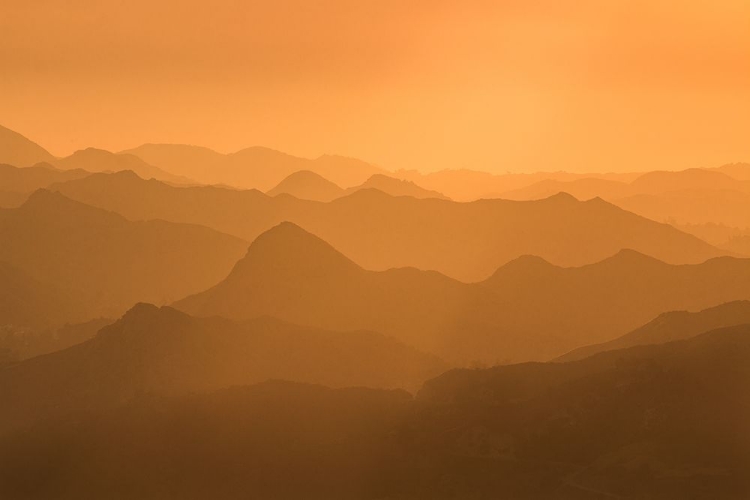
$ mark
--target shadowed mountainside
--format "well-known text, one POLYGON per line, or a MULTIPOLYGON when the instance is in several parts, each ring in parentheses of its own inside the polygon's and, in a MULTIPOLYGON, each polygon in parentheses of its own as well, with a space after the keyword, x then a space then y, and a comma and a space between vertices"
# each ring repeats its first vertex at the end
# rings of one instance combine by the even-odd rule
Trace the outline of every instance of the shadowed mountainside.
POLYGON ((582 203, 568 195, 560 194, 544 200, 525 202, 494 200, 460 203, 443 200, 393 197, 371 189, 362 190, 329 203, 321 203, 287 197, 269 197, 257 191, 238 191, 213 187, 177 188, 155 181, 145 181, 131 173, 123 172, 118 174, 95 174, 86 178, 55 185, 51 188, 82 202, 117 212, 132 220, 158 219, 199 224, 251 241, 264 231, 287 219, 319 235, 365 268, 376 270, 410 266, 435 270, 464 281, 476 281, 486 278, 500 266, 522 255, 538 255, 555 264, 564 266, 583 265, 603 259, 624 248, 629 248, 671 263, 695 263, 727 253, 668 225, 656 223, 625 211, 598 198, 582 203))
POLYGON ((565 362, 582 359, 600 352, 649 344, 659 344, 693 337, 699 334, 719 328, 745 324, 750 324, 750 301, 734 301, 696 312, 680 311, 672 311, 661 314, 652 321, 637 329, 613 340, 604 343, 581 347, 559 357, 555 361, 565 362))
POLYGON ((290 223, 282 223, 258 237, 225 280, 209 290, 176 302, 175 307, 197 316, 219 316, 241 319, 267 315, 298 323, 340 330, 365 329, 383 332, 457 364, 476 362, 493 363, 548 359, 580 346, 611 339, 643 324, 665 310, 704 308, 732 300, 750 299, 750 259, 721 258, 690 266, 672 266, 633 251, 623 251, 601 262, 577 268, 559 268, 536 257, 522 257, 501 267, 487 281, 468 285, 436 273, 407 268, 378 272, 364 270, 321 239, 290 223))
POLYGON ((278 379, 324 384, 335 387, 360 386, 417 390, 424 381, 444 371, 446 365, 441 361, 379 334, 364 331, 334 332, 292 325, 268 317, 240 323, 218 318, 194 318, 170 308, 139 303, 116 322, 104 328, 92 339, 65 350, 27 360, 0 371, 0 401, 7 403, 0 419, 0 431, 46 419, 62 418, 81 409, 97 409, 116 406, 142 394, 166 396, 202 392, 278 379))
POLYGON ((119 409, 54 420, 26 431, 3 437, 0 442, 0 487, 14 498, 201 498, 237 499, 250 491, 264 498, 497 498, 498 492, 517 499, 628 498, 744 498, 748 492, 750 399, 750 330, 745 326, 711 332, 686 341, 614 351, 573 363, 525 364, 481 370, 454 370, 427 382, 415 400, 405 392, 364 389, 335 389, 284 382, 275 382, 170 400, 141 396, 119 409))
POLYGON ((245 241, 203 227, 159 221, 131 222, 117 214, 68 199, 59 193, 39 189, 20 208, 0 210, 0 261, 5 261, 37 280, 55 287, 70 297, 88 315, 80 320, 101 316, 118 316, 137 301, 150 301, 161 304, 205 288, 223 278, 246 249, 245 241))

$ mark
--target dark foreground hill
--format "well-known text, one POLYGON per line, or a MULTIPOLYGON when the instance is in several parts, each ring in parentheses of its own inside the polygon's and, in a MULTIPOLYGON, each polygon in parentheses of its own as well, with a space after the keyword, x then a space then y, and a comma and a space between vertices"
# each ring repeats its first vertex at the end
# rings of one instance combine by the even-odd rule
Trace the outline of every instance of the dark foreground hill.
POLYGON ((427 383, 415 400, 406 392, 365 389, 338 389, 279 382, 172 399, 143 396, 120 408, 58 419, 0 439, 0 489, 8 499, 66 498, 155 499, 231 499, 251 496, 267 499, 415 499, 432 498, 597 499, 601 498, 716 499, 745 499, 750 490, 750 327, 744 326, 709 333, 686 341, 614 351, 573 363, 527 364, 488 369, 451 371, 427 383))
POLYGON ((225 280, 206 291, 176 302, 175 307, 196 316, 222 316, 239 320, 268 315, 296 323, 337 330, 367 329, 385 333, 461 366, 476 362, 491 364, 550 359, 579 346, 610 340, 646 323, 664 311, 679 309, 698 310, 732 300, 750 299, 750 259, 717 258, 698 265, 673 266, 632 251, 623 251, 601 262, 577 268, 561 268, 535 257, 522 257, 501 267, 491 278, 476 284, 465 284, 437 273, 408 268, 377 272, 364 270, 321 239, 290 223, 283 223, 258 237, 225 280))

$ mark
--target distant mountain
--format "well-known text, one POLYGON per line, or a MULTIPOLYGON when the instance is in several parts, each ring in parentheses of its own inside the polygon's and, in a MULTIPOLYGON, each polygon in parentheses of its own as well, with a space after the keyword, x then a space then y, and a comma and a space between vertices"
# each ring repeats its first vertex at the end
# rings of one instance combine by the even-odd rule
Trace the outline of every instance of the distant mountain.
POLYGON ((732 163, 713 168, 707 170, 715 170, 730 176, 738 180, 742 180, 746 181, 750 180, 750 163, 732 163))
POLYGON ((424 189, 411 181, 398 179, 381 174, 377 174, 372 176, 362 184, 358 186, 350 188, 347 192, 354 192, 363 189, 376 189, 392 196, 407 196, 420 199, 433 198, 446 200, 449 198, 438 192, 424 189))
MULTIPOLYGON (((592 179, 628 183, 643 173, 636 172, 614 173, 573 173, 560 171, 525 173, 511 173, 493 174, 486 172, 463 169, 453 169, 427 173, 400 170, 395 173, 397 177, 412 181, 424 188, 442 193, 454 200, 461 201, 474 201, 480 199, 503 198, 507 192, 520 190, 538 183, 551 181, 564 183, 581 179, 592 179)), ((565 188, 549 193, 548 196, 561 191, 568 192, 565 188)), ((593 197, 588 195, 585 199, 593 197)), ((538 192, 533 196, 539 196, 538 192)))
POLYGON ((12 208, 20 205, 30 193, 38 189, 47 187, 53 183, 82 178, 88 176, 89 172, 80 169, 70 170, 60 170, 47 163, 40 163, 32 167, 21 168, 10 165, 0 164, 0 201, 0 208, 12 208))
POLYGON ((298 171, 311 171, 339 186, 347 187, 362 183, 371 176, 384 170, 360 160, 338 156, 324 155, 313 160, 294 156, 265 147, 251 147, 226 155, 208 149, 194 146, 162 144, 148 144, 122 152, 136 155, 147 162, 169 171, 195 179, 205 184, 225 185, 248 189, 257 189, 265 192, 272 189, 287 177, 298 171))
POLYGON ((567 193, 581 200, 586 200, 599 197, 609 200, 627 196, 631 191, 630 185, 623 182, 597 178, 583 178, 573 180, 563 181, 551 179, 546 179, 520 189, 501 193, 497 197, 513 200, 530 200, 547 198, 561 192, 567 193))
POLYGON ((89 318, 101 316, 117 316, 137 301, 168 302, 186 294, 202 290, 226 276, 234 262, 242 256, 246 247, 245 241, 203 227, 159 221, 131 222, 121 216, 71 200, 58 193, 39 189, 19 208, 0 211, 0 261, 5 261, 37 280, 57 287, 78 304, 85 307, 89 318))
POLYGON ((656 194, 638 194, 614 201, 618 206, 656 221, 669 221, 675 224, 721 224, 738 228, 750 228, 750 193, 733 190, 705 189, 695 189, 656 194))
POLYGON ((208 290, 177 302, 175 307, 193 315, 244 319, 266 315, 297 323, 338 330, 367 329, 385 333, 456 364, 499 363, 548 359, 580 346, 612 339, 629 331, 666 310, 704 308, 732 300, 750 299, 750 260, 723 258, 692 266, 672 266, 629 250, 598 263, 578 268, 560 268, 534 257, 522 257, 499 268, 491 278, 477 284, 465 284, 436 273, 407 268, 376 272, 364 270, 321 239, 290 223, 283 223, 258 237, 225 280, 208 290))
POLYGON ((600 352, 626 348, 641 345, 658 344, 690 338, 702 333, 720 328, 746 324, 750 324, 750 301, 736 301, 727 303, 697 312, 679 311, 666 312, 660 315, 654 320, 635 330, 608 342, 578 348, 554 360, 561 362, 573 361, 585 358, 600 352))
POLYGON ((55 159, 50 153, 40 146, 18 133, 4 127, 0 126, 0 164, 8 164, 19 167, 27 167, 40 162, 50 162, 55 159))
POLYGON ((317 234, 365 268, 375 270, 412 266, 422 269, 433 269, 466 282, 485 279, 500 266, 522 255, 538 255, 555 264, 565 266, 588 264, 605 258, 627 247, 671 263, 696 263, 726 253, 672 227, 642 218, 599 199, 582 202, 563 194, 532 202, 485 200, 469 203, 458 203, 444 200, 393 197, 372 189, 364 189, 329 203, 321 203, 287 197, 269 197, 257 191, 240 191, 210 187, 179 188, 121 173, 112 175, 96 175, 50 187, 74 199, 120 213, 131 220, 156 219, 200 224, 251 241, 264 231, 286 220, 317 234))
POLYGON ((326 202, 333 200, 344 195, 346 191, 335 184, 327 180, 313 171, 303 170, 294 173, 288 176, 266 194, 273 197, 282 194, 287 194, 299 199, 326 202))
POLYGON ((634 193, 643 194, 654 194, 674 191, 702 189, 750 191, 750 182, 739 181, 722 172, 695 168, 681 171, 657 171, 646 173, 634 180, 631 184, 634 193))
POLYGON ((57 167, 65 170, 78 169, 85 170, 89 172, 110 172, 131 171, 145 179, 155 179, 170 183, 186 185, 195 183, 186 177, 172 174, 145 162, 136 156, 129 154, 117 154, 104 150, 93 148, 73 152, 70 156, 56 160, 52 163, 57 167))
POLYGON ((447 199, 443 194, 423 189, 412 182, 398 179, 381 174, 373 175, 363 183, 345 190, 327 180, 318 174, 310 171, 300 171, 292 174, 267 193, 270 196, 276 196, 280 194, 288 194, 299 199, 324 202, 328 202, 363 189, 376 189, 392 196, 408 196, 420 199, 429 198, 447 199))
POLYGON ((0 401, 6 401, 15 393, 12 407, 5 406, 0 421, 0 432, 19 425, 32 423, 41 419, 60 418, 83 407, 91 409, 116 406, 142 394, 170 396, 209 391, 273 379, 283 379, 335 386, 361 386, 418 389, 424 381, 444 371, 446 365, 436 358, 419 352, 394 340, 375 333, 362 331, 334 332, 293 325, 266 317, 238 324, 221 318, 197 319, 170 308, 160 308, 147 304, 138 304, 116 322, 103 328, 95 337, 71 348, 25 361, 0 374, 0 401))
MULTIPOLYGON (((696 499, 742 499, 750 489, 748 454, 750 442, 750 327, 714 331, 686 341, 614 351, 573 363, 534 363, 487 369, 451 371, 427 382, 414 400, 406 392, 353 388, 336 389, 278 381, 173 399, 144 395, 119 408, 98 412, 91 407, 67 418, 55 418, 26 431, 0 437, 0 489, 12 498, 109 498, 112 491, 139 498, 243 498, 249 491, 261 498, 362 499, 416 499, 497 498, 499 493, 513 499, 659 498, 663 500, 696 499)), ((102 345, 115 342, 116 331, 97 340, 102 345)), ((0 381, 22 375, 0 370, 0 381)), ((112 375, 121 372, 122 365, 115 363, 112 375)))

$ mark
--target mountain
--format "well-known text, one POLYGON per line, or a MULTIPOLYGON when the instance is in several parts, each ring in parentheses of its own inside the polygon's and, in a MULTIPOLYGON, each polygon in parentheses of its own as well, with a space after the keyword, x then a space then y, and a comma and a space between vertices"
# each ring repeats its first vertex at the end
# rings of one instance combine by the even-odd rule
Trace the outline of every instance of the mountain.
POLYGON ((48 283, 43 283, 17 268, 0 260, 0 335, 17 335, 33 328, 40 328, 58 324, 68 320, 80 319, 83 315, 82 307, 77 306, 60 290, 48 283))
POLYGON ((432 269, 463 281, 477 281, 486 278, 500 266, 522 255, 537 255, 555 264, 565 266, 583 265, 603 259, 624 248, 631 248, 670 263, 696 263, 726 253, 672 227, 642 218, 598 199, 581 202, 568 195, 561 194, 543 200, 524 202, 501 200, 484 200, 468 203, 389 196, 374 189, 364 189, 326 204, 287 197, 269 197, 257 191, 240 191, 210 187, 178 188, 154 181, 146 181, 125 173, 109 175, 100 174, 55 185, 50 188, 82 202, 117 212, 132 220, 158 219, 203 225, 251 241, 264 231, 284 221, 290 221, 320 236, 365 268, 375 270, 412 266, 421 269, 432 269))
POLYGON ((614 201, 617 205, 625 209, 657 221, 669 221, 676 224, 721 224, 736 228, 750 228, 750 193, 734 190, 702 189, 695 189, 656 194, 638 194, 614 201))
POLYGON ((620 350, 571 363, 534 363, 479 370, 453 370, 427 382, 414 400, 404 391, 325 387, 277 381, 172 399, 143 395, 118 408, 82 411, 67 418, 53 418, 28 430, 0 437, 0 488, 11 498, 242 498, 250 491, 261 498, 364 499, 497 498, 499 493, 513 499, 655 498, 742 499, 750 491, 748 451, 750 447, 750 329, 745 326, 715 331, 685 341, 620 350))
POLYGON ((0 431, 43 419, 62 418, 82 407, 90 409, 114 407, 142 394, 170 396, 213 390, 277 379, 326 384, 333 387, 352 386, 418 389, 424 381, 444 371, 446 365, 436 358, 419 352, 387 337, 367 331, 335 332, 292 325, 267 317, 239 323, 219 318, 193 318, 170 308, 139 303, 116 322, 101 329, 94 338, 67 349, 21 362, 0 373, 0 401, 13 400, 0 417, 0 431))
POLYGON ((619 181, 596 178, 584 178, 565 181, 550 179, 546 179, 525 187, 500 194, 498 197, 513 200, 526 200, 543 199, 561 192, 567 193, 579 199, 584 200, 598 197, 609 200, 620 198, 630 194, 630 185, 619 181))
POLYGON ((290 223, 283 223, 259 236, 224 281, 205 291, 179 301, 173 306, 195 316, 221 316, 238 320, 268 315, 296 323, 337 330, 367 329, 382 332, 456 364, 511 362, 548 359, 580 346, 612 339, 629 331, 666 310, 704 308, 732 300, 750 299, 750 260, 722 258, 691 266, 672 266, 632 251, 625 251, 595 264, 574 268, 560 268, 536 257, 523 257, 505 265, 485 281, 467 285, 438 273, 408 268, 376 272, 364 270, 321 239, 290 223))
POLYGON ((80 323, 68 323, 58 327, 53 326, 33 329, 25 328, 0 328, 0 351, 6 351, 12 353, 14 359, 19 361, 44 354, 62 350, 90 339, 103 327, 114 322, 106 318, 97 318, 80 323))
POLYGON ((298 171, 287 177, 280 183, 266 194, 273 197, 282 194, 288 194, 299 199, 324 202, 328 202, 363 189, 375 189, 383 192, 391 196, 408 196, 421 199, 430 198, 447 199, 443 194, 423 189, 412 182, 398 179, 381 174, 374 174, 363 183, 345 190, 327 180, 318 174, 310 171, 298 171))
POLYGON ((420 199, 429 198, 434 198, 446 200, 449 198, 438 192, 427 190, 408 180, 403 180, 381 174, 377 174, 372 176, 362 184, 358 186, 350 188, 347 192, 352 192, 363 189, 376 189, 385 193, 391 196, 407 196, 420 199))
POLYGON ((739 181, 722 172, 695 168, 679 171, 655 171, 644 174, 633 181, 630 185, 635 194, 654 194, 675 191, 701 189, 750 191, 750 183, 745 181, 739 181))
POLYGON ((19 208, 0 211, 0 260, 9 263, 34 279, 55 286, 86 310, 87 316, 78 320, 102 316, 118 316, 137 301, 166 302, 203 289, 217 282, 228 273, 234 263, 245 251, 246 243, 242 240, 200 226, 172 223, 159 220, 132 222, 115 213, 92 207, 47 190, 38 190, 19 208))
POLYGON ((40 146, 18 133, 4 127, 0 125, 0 164, 8 164, 20 167, 27 167, 40 162, 50 162, 55 159, 50 153, 40 146))
POLYGON ((174 184, 191 184, 195 183, 186 177, 175 175, 147 163, 136 156, 128 154, 117 154, 104 150, 93 148, 77 151, 67 157, 56 160, 52 163, 60 169, 69 170, 78 169, 93 172, 108 172, 131 171, 145 179, 155 179, 174 184))
POLYGON ((708 331, 737 325, 750 324, 750 301, 734 301, 697 312, 679 311, 672 311, 661 314, 652 321, 637 329, 613 340, 604 343, 581 347, 563 355, 555 360, 561 362, 573 361, 588 357, 599 352, 614 350, 649 344, 659 344, 689 338, 708 331))
POLYGON ((750 180, 750 164, 746 163, 732 163, 713 168, 707 170, 715 170, 725 174, 736 179, 745 181, 750 180))
POLYGON ((83 178, 91 174, 86 171, 78 169, 74 170, 60 170, 47 163, 40 163, 34 166, 21 168, 10 165, 0 164, 0 207, 7 208, 19 206, 31 192, 41 188, 45 188, 54 183, 83 178))
POLYGON ((298 171, 311 171, 339 186, 353 186, 363 182, 372 175, 385 172, 380 168, 359 160, 333 155, 323 155, 315 159, 301 158, 268 148, 260 147, 251 147, 226 155, 204 148, 193 146, 161 144, 148 144, 122 152, 135 155, 148 162, 169 171, 195 179, 204 184, 225 185, 246 189, 257 189, 265 192, 272 189, 287 177, 298 171))
POLYGON ((300 199, 327 202, 344 195, 346 191, 335 184, 327 180, 318 174, 314 172, 306 170, 301 170, 290 175, 283 180, 275 187, 265 194, 274 197, 281 194, 287 194, 300 199))

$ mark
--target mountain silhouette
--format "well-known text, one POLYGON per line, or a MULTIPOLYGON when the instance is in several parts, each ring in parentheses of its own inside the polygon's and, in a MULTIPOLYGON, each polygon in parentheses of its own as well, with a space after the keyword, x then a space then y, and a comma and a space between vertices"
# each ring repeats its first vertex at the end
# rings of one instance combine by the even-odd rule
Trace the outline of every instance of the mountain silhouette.
POLYGON ((8 164, 19 167, 28 167, 40 162, 50 162, 55 159, 50 153, 40 146, 18 133, 4 127, 0 125, 0 164, 8 164))
POLYGON ((161 303, 204 289, 224 277, 247 247, 245 241, 202 227, 155 220, 131 222, 119 215, 69 199, 56 192, 38 190, 19 208, 0 211, 0 261, 5 261, 37 280, 55 286, 88 311, 88 318, 101 316, 116 317, 137 301, 146 300, 161 303))
POLYGON ((200 224, 250 241, 286 219, 320 236, 366 269, 383 270, 395 267, 414 267, 434 270, 464 281, 476 281, 486 278, 500 266, 522 255, 537 255, 557 265, 568 266, 588 264, 605 258, 624 248, 631 248, 670 263, 695 263, 727 253, 672 227, 645 219, 598 199, 582 202, 563 194, 537 201, 482 200, 470 203, 458 203, 445 200, 393 197, 372 189, 364 189, 326 204, 287 197, 268 197, 257 191, 240 191, 210 187, 181 188, 121 175, 96 175, 55 185, 50 188, 82 202, 117 212, 131 219, 156 219, 200 224))
MULTIPOLYGON (((264 498, 497 498, 498 492, 517 499, 624 498, 743 498, 749 489, 747 456, 750 414, 750 326, 713 331, 685 341, 613 351, 572 363, 532 363, 479 370, 452 370, 427 382, 414 400, 406 392, 355 388, 334 389, 313 385, 276 381, 171 399, 144 395, 120 407, 105 410, 90 408, 65 418, 52 418, 26 431, 0 437, 0 487, 14 498, 101 498, 113 491, 134 491, 139 498, 167 495, 178 498, 239 498, 250 492, 264 498)), ((7 371, 0 371, 0 381, 14 376, 40 385, 44 381, 7 371)), ((100 333, 102 345, 121 332, 100 333)), ((26 362, 48 363, 51 355, 26 362)), ((75 372, 71 365, 60 373, 75 372)))
POLYGON ((82 178, 91 174, 86 171, 78 169, 74 170, 60 170, 47 163, 40 163, 34 166, 21 168, 10 165, 0 164, 0 208, 9 208, 16 207, 23 203, 29 194, 38 189, 47 187, 54 183, 82 178))
POLYGON ((376 189, 385 193, 391 196, 407 196, 420 199, 426 198, 449 199, 439 192, 424 189, 411 181, 399 179, 381 174, 377 174, 372 176, 359 186, 349 188, 348 192, 352 192, 364 189, 376 189))
POLYGON ((585 358, 600 352, 648 344, 659 344, 689 338, 708 331, 737 325, 750 324, 750 301, 733 301, 697 312, 679 311, 672 311, 661 314, 651 322, 620 337, 604 343, 578 348, 556 359, 561 362, 573 361, 585 358))
POLYGON ((0 430, 40 420, 64 416, 80 407, 92 409, 118 406, 141 394, 169 396, 213 390, 261 382, 267 379, 285 379, 339 387, 352 385, 385 388, 407 388, 414 391, 426 380, 444 371, 445 365, 439 359, 419 352, 387 337, 367 331, 333 332, 290 324, 266 317, 238 323, 219 318, 193 318, 168 307, 159 308, 149 304, 137 304, 118 321, 101 329, 94 338, 67 349, 21 362, 0 374, 0 400, 5 401, 14 394, 14 404, 0 419, 0 430))
POLYGON ((266 315, 297 323, 338 330, 365 329, 379 331, 458 364, 475 362, 494 363, 549 359, 580 346, 609 340, 636 328, 665 310, 700 309, 732 300, 750 299, 750 260, 729 258, 714 259, 698 265, 673 266, 628 249, 595 264, 574 268, 560 268, 535 257, 522 257, 502 267, 485 281, 467 285, 440 274, 408 268, 376 272, 364 270, 320 238, 291 223, 283 223, 258 237, 225 280, 208 290, 176 302, 174 307, 194 315, 244 319, 266 315))
POLYGON ((585 200, 598 197, 608 200, 618 199, 631 194, 631 185, 619 181, 597 178, 583 178, 565 181, 553 179, 546 179, 522 188, 502 193, 496 197, 513 200, 532 200, 545 198, 561 192, 569 193, 578 199, 585 200))
POLYGON ((175 184, 193 184, 194 182, 183 176, 175 175, 147 163, 135 155, 127 154, 117 154, 104 150, 93 148, 86 149, 77 151, 67 157, 56 160, 52 163, 57 167, 66 170, 79 169, 91 172, 109 172, 132 171, 144 179, 156 179, 175 184))
POLYGON ((346 191, 335 184, 327 180, 318 174, 308 170, 301 170, 290 175, 283 180, 275 187, 266 193, 270 196, 276 196, 280 194, 287 194, 303 200, 308 200, 326 202, 330 201, 344 195, 346 191))
POLYGON ((383 170, 360 160, 332 155, 323 155, 315 159, 301 158, 268 148, 260 147, 251 147, 226 155, 208 149, 192 146, 168 144, 148 144, 123 152, 135 155, 147 162, 169 171, 195 179, 205 184, 220 184, 247 189, 257 189, 265 192, 272 189, 287 177, 298 171, 311 171, 339 186, 348 187, 362 183, 373 174, 382 173, 383 170))

